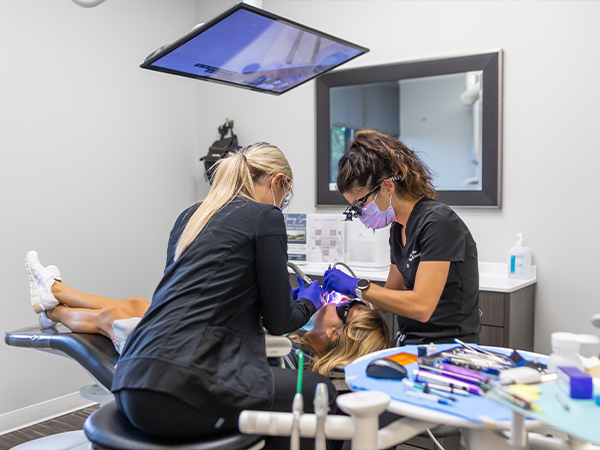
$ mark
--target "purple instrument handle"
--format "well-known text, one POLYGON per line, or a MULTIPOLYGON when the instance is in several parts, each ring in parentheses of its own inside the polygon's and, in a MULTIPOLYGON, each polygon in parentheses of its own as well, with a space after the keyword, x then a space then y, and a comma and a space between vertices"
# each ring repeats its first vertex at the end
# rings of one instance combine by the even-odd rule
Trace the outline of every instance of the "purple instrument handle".
POLYGON ((420 369, 415 369, 413 372, 413 376, 415 381, 427 383, 439 384, 455 388, 459 390, 467 391, 474 394, 480 394, 480 388, 477 386, 457 379, 420 369))
POLYGON ((457 366, 439 362, 441 363, 436 364, 436 367, 447 372, 455 374, 457 378, 463 381, 470 382, 474 382, 464 378, 464 376, 478 380, 484 383, 488 378, 484 376, 481 373, 467 369, 457 366))

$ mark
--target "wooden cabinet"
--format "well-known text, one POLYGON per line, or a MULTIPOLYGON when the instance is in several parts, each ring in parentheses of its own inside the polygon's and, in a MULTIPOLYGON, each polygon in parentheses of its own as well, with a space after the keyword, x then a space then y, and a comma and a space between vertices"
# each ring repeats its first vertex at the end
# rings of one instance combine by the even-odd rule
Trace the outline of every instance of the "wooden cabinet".
POLYGON ((534 311, 535 283, 515 291, 508 293, 485 291, 479 291, 479 301, 481 314, 482 330, 480 336, 480 345, 489 345, 533 351, 534 335, 534 311))

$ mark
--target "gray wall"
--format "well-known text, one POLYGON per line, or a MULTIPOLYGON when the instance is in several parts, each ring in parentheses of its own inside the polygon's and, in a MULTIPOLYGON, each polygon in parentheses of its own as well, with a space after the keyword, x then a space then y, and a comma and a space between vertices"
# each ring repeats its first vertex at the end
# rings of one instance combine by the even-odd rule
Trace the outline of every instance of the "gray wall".
POLYGON ((472 162, 474 140, 473 107, 465 107, 460 100, 460 96, 466 89, 465 74, 454 74, 442 76, 403 80, 400 84, 400 122, 401 140, 410 148, 422 153, 418 154, 434 172, 434 184, 437 189, 449 190, 462 189, 463 180, 476 176, 477 165, 472 162))
MULTIPOLYGON (((120 298, 140 296, 150 299, 164 267, 167 236, 178 213, 196 199, 196 156, 197 150, 196 81, 141 70, 138 66, 151 51, 189 31, 195 23, 196 7, 195 1, 110 0, 94 9, 83 9, 68 0, 3 0, 0 4, 0 39, 3 43, 0 100, 1 133, 0 194, 2 201, 0 244, 0 282, 4 289, 1 297, 0 332, 38 323, 31 306, 23 261, 28 250, 38 250, 43 265, 56 264, 62 272, 65 282, 80 290, 120 298)), ((75 392, 91 380, 78 365, 66 359, 10 347, 0 344, 0 414, 75 392)))
POLYGON ((330 121, 332 126, 343 126, 357 130, 369 128, 388 134, 398 136, 400 129, 400 90, 398 82, 389 82, 366 85, 358 85, 334 87, 330 89, 330 97, 331 107, 330 121))

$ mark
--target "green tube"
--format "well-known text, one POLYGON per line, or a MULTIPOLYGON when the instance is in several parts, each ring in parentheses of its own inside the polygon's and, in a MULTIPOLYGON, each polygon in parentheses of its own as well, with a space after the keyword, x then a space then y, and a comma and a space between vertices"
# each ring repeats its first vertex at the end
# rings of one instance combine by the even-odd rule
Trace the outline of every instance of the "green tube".
POLYGON ((296 351, 295 351, 299 358, 298 368, 297 385, 297 394, 301 394, 302 390, 303 372, 304 360, 304 356, 302 352, 302 351, 297 349, 296 351))

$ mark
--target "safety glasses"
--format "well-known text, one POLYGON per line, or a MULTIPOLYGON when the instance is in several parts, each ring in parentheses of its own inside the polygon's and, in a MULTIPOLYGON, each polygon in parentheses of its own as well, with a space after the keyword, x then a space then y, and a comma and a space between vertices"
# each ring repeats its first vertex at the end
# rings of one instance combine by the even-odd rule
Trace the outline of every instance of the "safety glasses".
POLYGON ((381 186, 381 182, 367 194, 364 196, 356 200, 347 207, 343 214, 346 216, 345 221, 351 221, 355 218, 359 218, 362 214, 362 209, 368 198, 377 191, 378 191, 381 186))
POLYGON ((350 310, 353 306, 360 305, 366 306, 364 302, 356 300, 350 300, 348 301, 340 302, 336 307, 336 312, 338 316, 342 321, 345 324, 347 320, 348 314, 350 310))

